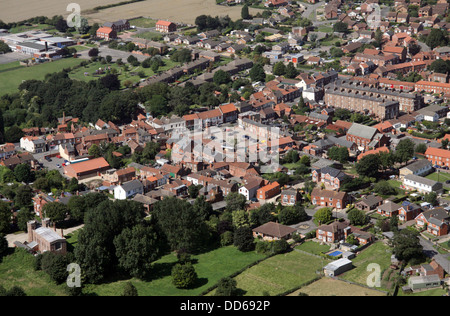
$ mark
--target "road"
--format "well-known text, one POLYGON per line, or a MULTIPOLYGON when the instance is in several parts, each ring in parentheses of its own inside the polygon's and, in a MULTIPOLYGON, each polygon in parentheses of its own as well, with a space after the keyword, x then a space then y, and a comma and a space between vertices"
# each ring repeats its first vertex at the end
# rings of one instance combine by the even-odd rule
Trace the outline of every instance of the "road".
MULTIPOLYGON (((302 17, 310 19, 310 15, 313 13, 315 13, 318 8, 323 5, 324 5, 324 2, 322 1, 315 4, 302 3, 302 5, 306 7, 306 10, 302 13, 302 17)), ((316 15, 314 15, 314 19, 311 20, 314 22, 316 22, 316 15)), ((327 21, 325 22, 329 23, 331 22, 327 21)))
POLYGON ((427 257, 435 259, 438 264, 447 272, 445 273, 450 273, 450 262, 448 258, 450 254, 441 254, 433 247, 433 243, 427 240, 420 236, 419 239, 420 239, 420 243, 423 247, 423 251, 424 253, 427 257))

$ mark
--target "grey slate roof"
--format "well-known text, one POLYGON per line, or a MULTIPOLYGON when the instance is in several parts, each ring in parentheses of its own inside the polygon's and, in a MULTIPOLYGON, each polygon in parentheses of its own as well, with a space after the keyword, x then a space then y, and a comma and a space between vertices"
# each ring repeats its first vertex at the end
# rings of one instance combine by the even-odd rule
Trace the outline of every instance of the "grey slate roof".
POLYGON ((355 123, 354 122, 348 131, 347 134, 353 135, 367 139, 373 139, 373 138, 377 132, 378 132, 376 128, 371 127, 355 123))

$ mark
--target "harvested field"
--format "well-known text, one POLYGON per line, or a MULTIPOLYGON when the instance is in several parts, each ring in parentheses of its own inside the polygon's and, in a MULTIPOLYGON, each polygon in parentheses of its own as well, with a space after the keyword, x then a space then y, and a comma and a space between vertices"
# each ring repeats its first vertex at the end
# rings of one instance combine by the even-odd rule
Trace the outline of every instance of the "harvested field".
POLYGON ((298 296, 299 293, 305 293, 311 296, 386 296, 386 294, 382 292, 374 290, 369 289, 361 286, 347 283, 343 281, 330 278, 323 278, 319 280, 296 291, 288 296, 298 296))
MULTIPOLYGON (((44 16, 51 17, 55 15, 60 15, 67 17, 71 12, 66 11, 67 5, 72 2, 80 4, 82 12, 89 12, 83 15, 92 23, 103 23, 109 21, 115 21, 121 19, 129 19, 142 16, 157 19, 165 19, 180 23, 194 24, 196 17, 203 14, 215 16, 223 16, 228 15, 234 20, 240 18, 242 6, 224 6, 216 5, 214 0, 148 0, 119 6, 101 10, 97 12, 91 12, 89 11, 95 7, 123 2, 125 0, 98 0, 94 1, 82 0, 62 2, 58 0, 45 0, 41 1, 25 0, 0 0, 0 20, 7 22, 15 22, 38 16, 44 16)), ((254 9, 250 9, 250 13, 254 14, 262 10, 254 9)))
POLYGON ((88 10, 98 6, 113 4, 121 2, 125 0, 97 0, 93 1, 89 0, 64 1, 56 0, 44 0, 40 1, 30 0, 0 0, 0 19, 7 23, 12 22, 17 22, 38 16, 46 16, 51 18, 56 15, 60 15, 67 17, 71 12, 67 11, 68 4, 73 3, 78 3, 80 6, 82 11, 88 10))

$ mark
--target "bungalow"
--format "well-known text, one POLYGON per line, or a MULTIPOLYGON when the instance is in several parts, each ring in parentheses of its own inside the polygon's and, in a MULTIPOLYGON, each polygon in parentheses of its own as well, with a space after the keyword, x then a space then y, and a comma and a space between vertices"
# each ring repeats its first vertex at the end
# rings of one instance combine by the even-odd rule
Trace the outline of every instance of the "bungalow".
POLYGON ((360 201, 355 204, 355 207, 360 210, 367 211, 373 210, 382 204, 383 200, 381 197, 374 195, 369 195, 365 197, 360 201))
POLYGON ((378 205, 377 212, 378 214, 389 217, 398 216, 398 212, 401 206, 391 201, 387 201, 387 202, 379 206, 378 205))
POLYGON ((290 239, 297 230, 288 226, 282 225, 278 223, 272 222, 267 223, 253 229, 253 236, 256 238, 260 237, 264 240, 277 240, 286 239, 284 240, 290 239))

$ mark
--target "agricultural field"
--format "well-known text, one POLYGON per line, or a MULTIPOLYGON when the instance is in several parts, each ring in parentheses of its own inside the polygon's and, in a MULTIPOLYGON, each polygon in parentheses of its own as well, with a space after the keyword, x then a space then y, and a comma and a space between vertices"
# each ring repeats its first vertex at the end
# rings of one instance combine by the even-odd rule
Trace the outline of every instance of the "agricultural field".
POLYGON ((289 296, 297 296, 301 293, 309 294, 307 295, 312 296, 386 296, 386 294, 382 292, 363 287, 358 285, 348 283, 344 281, 334 279, 325 277, 306 286, 290 294, 289 296))
POLYGON ((260 296, 268 293, 271 296, 286 292, 303 284, 311 281, 318 277, 316 271, 321 270, 323 266, 327 264, 328 260, 305 254, 299 252, 294 250, 288 253, 277 255, 267 259, 248 269, 234 278, 237 282, 237 288, 241 290, 244 295, 249 296, 260 296))

